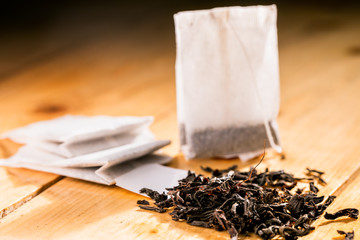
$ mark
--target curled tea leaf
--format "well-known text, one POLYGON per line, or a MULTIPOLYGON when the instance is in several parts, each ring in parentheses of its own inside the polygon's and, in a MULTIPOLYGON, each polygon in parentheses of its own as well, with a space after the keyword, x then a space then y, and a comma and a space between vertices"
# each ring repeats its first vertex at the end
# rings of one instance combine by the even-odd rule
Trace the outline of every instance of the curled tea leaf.
POLYGON ((137 204, 142 205, 149 205, 149 202, 146 200, 139 200, 138 199, 137 204))
POLYGON ((166 210, 161 208, 150 206, 143 205, 139 205, 140 208, 142 209, 154 211, 160 213, 165 213, 166 211, 166 210))
POLYGON ((140 188, 140 193, 144 193, 148 195, 151 199, 155 200, 155 202, 161 202, 165 200, 167 200, 168 196, 165 194, 161 194, 156 191, 154 191, 150 189, 146 188, 142 188, 141 190, 140 188))
POLYGON ((319 191, 319 190, 314 184, 314 182, 310 182, 309 185, 310 191, 315 192, 313 193, 318 193, 319 191))
POLYGON ((354 235, 355 235, 354 231, 350 232, 346 232, 341 230, 337 230, 337 232, 341 235, 345 235, 345 240, 352 240, 354 239, 354 235))
POLYGON ((351 218, 357 219, 359 214, 359 210, 354 208, 346 208, 341 210, 340 210, 335 213, 331 214, 326 212, 324 216, 326 218, 324 219, 332 220, 336 219, 340 217, 347 216, 351 218))

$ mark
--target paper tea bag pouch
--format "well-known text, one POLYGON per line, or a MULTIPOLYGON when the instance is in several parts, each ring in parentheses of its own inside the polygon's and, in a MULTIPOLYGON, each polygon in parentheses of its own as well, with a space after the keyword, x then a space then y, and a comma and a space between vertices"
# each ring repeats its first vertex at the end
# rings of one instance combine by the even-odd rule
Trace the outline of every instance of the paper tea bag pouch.
POLYGON ((279 75, 277 37, 276 18, 276 5, 270 6, 228 7, 205 10, 181 12, 174 15, 176 31, 176 41, 177 47, 176 70, 177 108, 182 150, 187 158, 204 157, 229 157, 238 156, 244 160, 263 153, 265 139, 267 147, 271 147, 280 152, 281 150, 276 119, 279 109, 279 75))

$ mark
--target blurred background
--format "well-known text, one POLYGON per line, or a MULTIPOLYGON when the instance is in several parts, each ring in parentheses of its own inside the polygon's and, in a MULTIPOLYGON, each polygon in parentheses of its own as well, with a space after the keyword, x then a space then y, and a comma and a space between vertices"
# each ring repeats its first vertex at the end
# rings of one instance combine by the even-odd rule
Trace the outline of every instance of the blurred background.
POLYGON ((360 3, 355 1, 246 1, 173 0, 169 1, 9 1, 1 6, 0 25, 1 32, 0 37, 0 81, 43 61, 48 61, 58 55, 76 51, 87 46, 99 44, 99 48, 106 42, 114 45, 107 47, 109 51, 113 47, 115 51, 119 45, 129 48, 133 47, 135 51, 171 51, 174 55, 175 47, 173 20, 172 15, 178 11, 209 8, 236 5, 277 4, 279 12, 279 41, 280 47, 295 41, 300 37, 304 38, 316 34, 325 34, 342 27, 352 21, 359 23, 360 3), (293 29, 302 29, 299 36, 292 35, 293 29))

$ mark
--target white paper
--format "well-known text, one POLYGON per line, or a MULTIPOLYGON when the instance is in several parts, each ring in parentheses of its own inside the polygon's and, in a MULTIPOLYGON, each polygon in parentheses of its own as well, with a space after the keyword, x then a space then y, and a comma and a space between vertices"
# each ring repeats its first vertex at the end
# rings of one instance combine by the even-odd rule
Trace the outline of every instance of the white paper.
MULTIPOLYGON (((156 140, 149 142, 142 142, 129 144, 118 147, 96 152, 72 158, 64 158, 54 154, 42 151, 41 150, 28 145, 21 147, 18 152, 9 159, 14 162, 18 162, 42 165, 44 166, 61 167, 87 167, 106 166, 106 168, 116 164, 140 157, 153 152, 164 146, 168 145, 171 141, 167 140, 156 140)), ((8 161, 7 159, 2 161, 8 161)))
MULTIPOLYGON (((108 167, 101 167, 96 170, 96 174, 104 179, 108 182, 112 184, 116 183, 115 182, 115 178, 120 176, 131 171, 136 168, 147 164, 152 164, 156 163, 159 164, 165 164, 171 161, 173 159, 172 158, 166 155, 165 155, 150 154, 134 160, 128 161, 115 165, 108 167)), ((151 181, 151 179, 144 179, 143 178, 144 182, 151 181)), ((137 178, 140 176, 135 176, 133 177, 137 178)))
POLYGON ((178 181, 186 177, 188 172, 184 170, 167 167, 157 164, 146 164, 120 176, 115 179, 117 186, 127 189, 135 193, 139 194, 140 189, 145 188, 149 188, 153 190, 157 191, 161 193, 166 192, 165 188, 170 188, 178 185, 178 181))
POLYGON ((108 181, 97 175, 95 172, 98 168, 97 167, 85 168, 65 168, 49 166, 41 165, 29 162, 16 162, 9 159, 7 160, 0 160, 0 165, 3 166, 18 168, 26 168, 28 169, 41 171, 74 178, 106 185, 111 185, 113 181, 108 181))
MULTIPOLYGON (((19 162, 12 159, 0 160, 0 165, 3 166, 19 168, 24 168, 46 172, 52 173, 60 175, 74 178, 106 185, 111 185, 115 184, 115 178, 125 174, 130 178, 129 181, 132 179, 136 179, 135 182, 139 182, 141 180, 144 186, 153 179, 146 179, 146 176, 142 176, 136 175, 132 175, 130 172, 136 168, 142 166, 146 165, 151 164, 152 168, 147 168, 148 171, 157 171, 158 167, 155 165, 167 163, 171 161, 171 157, 162 155, 151 154, 140 158, 131 160, 109 168, 102 170, 98 167, 76 168, 68 168, 61 167, 47 166, 29 162, 19 162)), ((127 189, 136 193, 137 188, 131 189, 127 189)))
POLYGON ((177 54, 176 61, 177 108, 182 150, 187 158, 238 155, 246 156, 250 153, 262 150, 264 139, 268 141, 270 146, 276 150, 281 151, 276 119, 279 109, 279 75, 276 18, 276 5, 269 6, 229 7, 205 10, 181 12, 174 15, 176 31, 177 54), (260 132, 259 137, 252 133, 257 126, 260 128, 255 130, 260 132))
POLYGON ((31 142, 35 139, 41 141, 45 141, 68 144, 84 141, 91 139, 101 138, 127 132, 128 133, 132 131, 137 132, 141 132, 141 130, 145 129, 153 122, 153 117, 135 117, 125 116, 121 117, 99 116, 87 117, 89 116, 81 116, 68 115, 50 120, 36 122, 23 127, 18 128, 3 134, 2 138, 9 138, 17 142, 25 144, 31 142))
POLYGON ((106 136, 99 138, 92 139, 84 141, 72 143, 61 143, 46 141, 40 141, 35 139, 27 143, 27 144, 48 152, 57 154, 57 155, 69 158, 84 155, 90 153, 124 145, 131 143, 144 142, 148 142, 154 140, 154 135, 147 129, 139 133, 133 132, 126 133, 122 133, 115 135, 106 136))

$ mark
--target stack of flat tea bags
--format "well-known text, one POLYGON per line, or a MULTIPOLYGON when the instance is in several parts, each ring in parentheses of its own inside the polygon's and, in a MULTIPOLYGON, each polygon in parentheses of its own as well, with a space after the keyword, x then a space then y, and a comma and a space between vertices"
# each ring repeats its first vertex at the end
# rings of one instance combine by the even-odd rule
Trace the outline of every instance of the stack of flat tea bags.
POLYGON ((108 185, 116 184, 136 193, 142 187, 151 187, 162 191, 166 187, 171 187, 179 179, 186 176, 186 171, 173 169, 159 165, 171 161, 171 157, 154 153, 157 150, 169 144, 170 140, 155 140, 154 136, 148 128, 153 121, 153 117, 120 117, 98 116, 91 117, 67 115, 56 119, 34 123, 2 134, 2 138, 8 138, 16 142, 25 144, 16 154, 9 158, 0 160, 0 166, 20 167, 48 172, 108 185))

